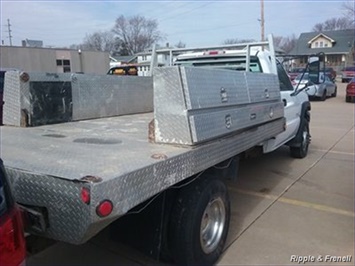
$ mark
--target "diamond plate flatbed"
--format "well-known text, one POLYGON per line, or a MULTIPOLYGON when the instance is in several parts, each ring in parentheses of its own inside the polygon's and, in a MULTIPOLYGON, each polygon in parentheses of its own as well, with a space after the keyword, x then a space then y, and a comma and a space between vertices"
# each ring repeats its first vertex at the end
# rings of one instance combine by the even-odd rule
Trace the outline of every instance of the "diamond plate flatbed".
POLYGON ((79 180, 83 177, 88 175, 100 177, 105 181, 124 174, 155 163, 157 160, 150 157, 155 154, 164 154, 169 158, 184 153, 188 149, 169 145, 160 145, 148 143, 148 122, 154 118, 152 113, 88 120, 29 128, 7 127, 1 127, 2 145, 1 151, 7 166, 20 169, 29 169, 34 172, 58 177, 71 180, 79 180))
POLYGON ((246 130, 195 146, 179 146, 168 144, 157 144, 148 142, 148 124, 153 118, 153 113, 140 114, 73 122, 29 128, 23 128, 4 126, 0 128, 1 138, 1 155, 13 185, 15 197, 18 202, 25 205, 44 207, 48 210, 49 226, 43 235, 53 239, 76 244, 85 242, 113 221, 144 201, 179 182, 240 153, 283 131, 284 119, 275 120, 246 130), (95 211, 97 205, 104 199, 109 199, 114 205, 112 215, 101 219, 95 211), (91 190, 91 200, 89 206, 82 202, 79 195, 83 186, 91 190), (93 175, 95 179, 85 178, 93 175))

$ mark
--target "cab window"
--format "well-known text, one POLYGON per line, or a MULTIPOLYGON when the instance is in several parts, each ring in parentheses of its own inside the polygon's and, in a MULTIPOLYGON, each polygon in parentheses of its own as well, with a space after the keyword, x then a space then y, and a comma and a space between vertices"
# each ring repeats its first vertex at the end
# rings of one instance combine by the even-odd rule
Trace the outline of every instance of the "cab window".
POLYGON ((279 80, 280 86, 280 90, 283 91, 293 91, 294 89, 292 85, 289 77, 286 72, 282 66, 280 62, 277 61, 277 69, 279 80))

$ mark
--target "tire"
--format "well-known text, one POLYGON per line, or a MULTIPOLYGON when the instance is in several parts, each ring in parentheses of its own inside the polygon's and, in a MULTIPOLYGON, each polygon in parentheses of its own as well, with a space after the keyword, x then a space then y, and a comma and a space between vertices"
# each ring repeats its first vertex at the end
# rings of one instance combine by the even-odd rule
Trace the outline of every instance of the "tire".
POLYGON ((174 261, 179 265, 213 265, 219 258, 222 253, 227 236, 229 226, 230 214, 230 205, 227 187, 222 180, 211 176, 205 176, 200 179, 180 190, 172 210, 169 227, 169 244, 174 261))
POLYGON ((325 89, 321 97, 320 98, 321 101, 325 101, 327 96, 327 92, 325 89))
POLYGON ((334 92, 331 96, 332 97, 336 97, 337 95, 337 87, 335 87, 335 91, 334 92))
POLYGON ((345 102, 349 102, 347 103, 352 102, 352 97, 348 96, 345 97, 345 102))
POLYGON ((290 153, 292 157, 297 158, 304 158, 306 157, 308 153, 308 149, 310 142, 309 122, 305 117, 302 122, 302 129, 300 132, 301 136, 300 137, 300 141, 297 146, 291 146, 290 149, 290 153))

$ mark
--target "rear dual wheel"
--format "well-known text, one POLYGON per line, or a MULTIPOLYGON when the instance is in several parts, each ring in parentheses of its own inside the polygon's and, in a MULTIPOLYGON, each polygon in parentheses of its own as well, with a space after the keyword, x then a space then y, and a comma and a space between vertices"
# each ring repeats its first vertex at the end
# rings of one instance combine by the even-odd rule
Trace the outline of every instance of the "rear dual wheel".
POLYGON ((229 226, 230 214, 230 203, 227 188, 223 181, 215 177, 209 176, 202 177, 200 179, 180 190, 173 207, 172 212, 169 229, 169 240, 170 246, 175 262, 180 265, 211 265, 215 263, 223 252, 223 248, 226 240, 229 226))

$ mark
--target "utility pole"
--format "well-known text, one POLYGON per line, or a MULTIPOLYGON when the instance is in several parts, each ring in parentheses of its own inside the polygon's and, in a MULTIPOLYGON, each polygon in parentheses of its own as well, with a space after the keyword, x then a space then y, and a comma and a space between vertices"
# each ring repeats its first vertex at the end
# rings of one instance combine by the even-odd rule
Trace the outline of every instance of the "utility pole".
POLYGON ((260 20, 261 24, 261 41, 264 41, 265 40, 264 31, 264 0, 261 0, 261 22, 260 20))
POLYGON ((11 20, 7 19, 8 25, 7 23, 9 37, 7 38, 9 38, 10 46, 12 46, 12 41, 11 28, 10 29, 11 26, 10 21, 11 20))

